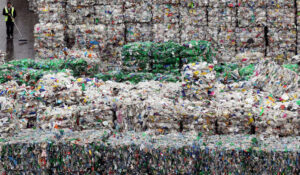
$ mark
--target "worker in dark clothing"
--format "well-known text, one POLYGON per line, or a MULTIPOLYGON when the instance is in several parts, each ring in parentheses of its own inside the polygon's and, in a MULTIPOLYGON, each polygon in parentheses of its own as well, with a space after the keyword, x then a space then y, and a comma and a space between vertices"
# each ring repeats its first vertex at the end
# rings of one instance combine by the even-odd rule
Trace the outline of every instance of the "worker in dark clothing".
POLYGON ((14 20, 16 16, 16 10, 12 6, 11 2, 8 2, 7 5, 8 6, 3 9, 3 14, 5 17, 6 24, 7 30, 7 39, 13 38, 14 24, 14 20))

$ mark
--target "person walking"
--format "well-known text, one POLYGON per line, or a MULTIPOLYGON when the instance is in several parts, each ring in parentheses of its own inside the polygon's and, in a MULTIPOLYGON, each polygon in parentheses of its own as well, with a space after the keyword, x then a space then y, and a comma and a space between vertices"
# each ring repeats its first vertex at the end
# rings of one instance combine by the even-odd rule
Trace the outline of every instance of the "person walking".
POLYGON ((5 16, 5 20, 7 29, 7 39, 13 38, 14 25, 14 21, 16 17, 16 11, 12 5, 11 2, 8 2, 6 7, 3 10, 3 15, 5 16))

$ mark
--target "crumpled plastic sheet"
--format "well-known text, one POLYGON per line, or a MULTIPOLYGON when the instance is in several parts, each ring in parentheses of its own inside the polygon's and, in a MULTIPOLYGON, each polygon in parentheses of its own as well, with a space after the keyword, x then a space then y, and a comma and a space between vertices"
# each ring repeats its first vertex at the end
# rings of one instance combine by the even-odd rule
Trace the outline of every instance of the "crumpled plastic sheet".
POLYGON ((123 7, 122 5, 96 5, 94 6, 95 10, 95 14, 94 19, 95 17, 95 23, 98 24, 98 23, 105 24, 119 24, 124 22, 123 7))
POLYGON ((127 23, 126 26, 126 41, 129 42, 134 42, 143 41, 141 42, 151 41, 152 39, 153 34, 152 31, 152 26, 151 24, 143 23, 127 23))
POLYGON ((180 41, 180 25, 177 23, 172 23, 174 24, 168 23, 165 23, 161 24, 154 24, 153 27, 153 41, 156 42, 162 42, 173 41, 179 43, 180 41))
POLYGON ((189 174, 195 174, 200 173, 209 174, 236 173, 234 174, 246 173, 250 171, 256 174, 275 174, 279 172, 286 174, 296 174, 299 166, 298 158, 299 150, 297 146, 299 141, 299 137, 275 138, 262 139, 251 136, 238 135, 236 136, 212 136, 206 137, 199 133, 178 134, 174 133, 166 135, 155 136, 150 132, 135 132, 119 133, 113 134, 106 130, 91 130, 86 132, 80 132, 62 131, 54 134, 45 132, 40 133, 36 132, 30 132, 22 134, 17 138, 22 140, 18 143, 11 141, 16 138, 11 138, 9 143, 1 143, 1 172, 9 175, 19 173, 35 173, 39 174, 60 173, 70 173, 91 174, 95 173, 116 174, 126 173, 131 174, 174 174, 178 172, 189 174), (36 139, 38 138, 46 138, 47 140, 36 139), (34 142, 31 140, 38 140, 34 142))
POLYGON ((143 23, 148 22, 148 23, 152 21, 152 3, 150 0, 149 2, 147 1, 135 3, 126 1, 125 3, 124 20, 126 22, 136 22, 143 23))
POLYGON ((267 11, 267 25, 272 28, 282 28, 287 29, 294 28, 296 27, 295 14, 295 9, 293 8, 281 8, 283 9, 275 8, 274 9, 268 8, 267 11))
POLYGON ((231 8, 225 7, 227 8, 213 8, 209 7, 208 10, 208 26, 211 27, 222 27, 220 26, 235 27, 236 25, 236 10, 235 8, 231 8))
POLYGON ((243 7, 239 7, 238 10, 237 16, 238 26, 241 27, 250 27, 252 26, 254 27, 263 26, 261 27, 266 26, 267 22, 266 8, 255 8, 243 7))
POLYGON ((152 8, 153 17, 152 21, 155 23, 163 23, 167 24, 172 23, 179 23, 180 10, 179 5, 169 4, 154 4, 152 8))
POLYGON ((299 77, 296 72, 294 72, 288 69, 284 68, 272 61, 268 60, 267 61, 263 60, 256 66, 255 70, 255 74, 254 74, 252 79, 251 80, 254 86, 263 90, 271 93, 273 96, 278 97, 282 96, 284 93, 288 92, 297 91, 298 88, 299 90, 298 80, 299 82, 299 77))

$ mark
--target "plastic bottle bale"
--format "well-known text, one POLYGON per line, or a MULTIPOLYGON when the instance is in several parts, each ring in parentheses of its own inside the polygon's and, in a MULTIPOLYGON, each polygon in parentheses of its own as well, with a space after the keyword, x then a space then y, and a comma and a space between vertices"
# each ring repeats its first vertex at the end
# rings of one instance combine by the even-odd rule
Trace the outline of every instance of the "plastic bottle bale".
POLYGON ((212 63, 214 59, 214 52, 210 42, 204 41, 195 41, 193 40, 189 42, 185 42, 182 44, 182 48, 180 52, 181 61, 185 64, 202 61, 206 61, 210 63, 212 63), (188 59, 190 58, 195 58, 193 59, 188 59))
POLYGON ((296 32, 296 28, 285 29, 275 28, 270 28, 269 31, 270 31, 268 35, 269 36, 268 41, 269 41, 269 45, 267 48, 267 55, 276 59, 277 60, 282 62, 288 58, 295 56, 296 52, 296 37, 297 33, 296 32))
POLYGON ((219 28, 215 26, 216 27, 206 27, 205 32, 206 30, 206 37, 205 41, 206 41, 210 42, 213 49, 217 49, 218 47, 218 40, 219 28))
POLYGON ((209 7, 219 8, 223 8, 230 7, 232 8, 237 6, 237 1, 233 0, 224 0, 220 1, 216 0, 209 0, 209 7))
POLYGON ((298 131, 299 122, 299 118, 297 112, 283 111, 274 110, 270 109, 265 109, 264 113, 263 114, 258 120, 257 124, 258 130, 258 134, 269 136, 272 135, 283 137, 300 135, 299 134, 299 129, 298 131))
POLYGON ((266 26, 267 23, 266 10, 265 8, 261 8, 245 7, 239 7, 238 10, 238 18, 237 16, 238 26, 241 27, 249 27, 253 26, 254 27, 258 27, 258 26, 262 27, 266 26))
POLYGON ((260 62, 260 60, 264 58, 264 54, 259 52, 244 52, 246 53, 241 53, 237 54, 235 58, 235 62, 236 62, 240 65, 244 65, 255 64, 260 62))
POLYGON ((243 52, 248 52, 246 51, 255 52, 259 52, 264 53, 265 46, 264 42, 265 44, 264 28, 262 27, 252 27, 248 28, 236 28, 236 39, 237 43, 238 53, 243 52))
POLYGON ((117 24, 124 23, 123 5, 96 5, 94 6, 95 10, 95 17, 94 15, 95 22, 96 24, 100 23, 101 24, 117 24))
POLYGON ((251 127, 255 127, 255 117, 253 113, 252 114, 251 109, 247 109, 240 107, 242 108, 221 108, 220 113, 217 118, 217 128, 218 134, 226 134, 224 135, 233 134, 253 134, 255 133, 251 133, 251 127))
POLYGON ((40 2, 38 3, 36 13, 38 14, 39 18, 39 22, 44 23, 64 23, 67 16, 66 13, 65 5, 63 1, 43 1, 45 2, 40 2))
POLYGON ((229 47, 221 46, 217 48, 216 54, 216 58, 218 61, 218 63, 226 63, 230 62, 234 60, 234 55, 235 57, 236 53, 235 47, 229 47))
POLYGON ((268 7, 275 8, 295 8, 295 2, 292 0, 287 0, 283 1, 279 0, 267 0, 266 2, 268 7))
POLYGON ((73 6, 69 4, 66 6, 67 16, 67 23, 70 25, 90 24, 94 24, 95 18, 95 8, 92 6, 87 6, 81 5, 73 6))
POLYGON ((152 18, 152 12, 151 14, 152 9, 152 5, 150 1, 149 2, 145 1, 141 1, 143 2, 125 2, 125 8, 124 17, 126 22, 137 23, 135 22, 142 23, 147 22, 147 23, 151 22, 152 18))
POLYGON ((182 0, 181 2, 180 0, 181 6, 186 7, 192 7, 190 8, 199 7, 204 7, 208 6, 209 1, 207 0, 182 0))
POLYGON ((141 42, 151 41, 152 39, 152 28, 153 26, 149 24, 135 23, 127 23, 126 26, 126 42, 136 42, 140 41, 141 42))
POLYGON ((180 0, 153 0, 153 3, 156 4, 163 4, 170 5, 168 4, 176 5, 180 4, 180 0))
POLYGON ((200 63, 198 62, 199 63, 195 63, 189 64, 184 66, 182 75, 182 79, 183 85, 182 83, 183 88, 184 98, 186 95, 187 98, 191 100, 195 98, 199 100, 200 99, 206 99, 215 95, 214 86, 216 75, 213 65, 210 65, 205 62, 200 63))
POLYGON ((151 106, 151 111, 149 111, 149 115, 147 116, 146 125, 148 129, 153 130, 158 134, 168 133, 174 131, 178 131, 179 128, 178 121, 174 116, 173 113, 173 109, 170 100, 166 101, 167 99, 164 100, 159 103, 157 102, 159 101, 152 102, 151 106))
POLYGON ((263 8, 267 7, 268 3, 268 1, 260 0, 238 0, 238 5, 239 7, 243 7, 258 8, 263 8))
POLYGON ((235 7, 231 8, 230 7, 218 8, 214 8, 208 7, 208 26, 211 27, 219 27, 223 26, 228 27, 236 27, 236 11, 235 7))
POLYGON ((183 24, 182 24, 184 29, 181 34, 181 42, 183 43, 188 41, 197 40, 205 40, 206 38, 206 30, 205 32, 206 27, 190 25, 185 23, 183 24))
POLYGON ((153 41, 156 42, 164 42, 173 41, 179 43, 180 39, 180 34, 179 30, 180 28, 178 23, 162 23, 160 24, 154 24, 153 29, 154 36, 153 37, 153 41))
POLYGON ((216 111, 212 110, 205 110, 204 112, 203 110, 203 115, 200 116, 193 124, 196 132, 200 132, 205 135, 214 135, 216 134, 215 125, 217 119, 216 116, 216 111))
POLYGON ((288 29, 297 27, 296 26, 295 15, 295 8, 268 8, 267 11, 267 25, 271 28, 275 28, 279 29, 279 28, 288 30, 288 29))
POLYGON ((183 24, 189 25, 202 26, 207 26, 206 9, 205 7, 180 7, 180 23, 183 24))
POLYGON ((153 18, 153 22, 155 23, 159 23, 170 24, 179 23, 179 5, 173 4, 154 4, 152 8, 153 18))

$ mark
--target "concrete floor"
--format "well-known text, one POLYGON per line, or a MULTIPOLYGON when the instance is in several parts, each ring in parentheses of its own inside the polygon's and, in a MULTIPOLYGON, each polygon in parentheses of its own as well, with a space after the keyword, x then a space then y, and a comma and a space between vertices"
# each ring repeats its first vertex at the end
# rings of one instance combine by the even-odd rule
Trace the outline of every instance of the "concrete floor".
POLYGON ((4 21, 4 16, 2 15, 2 11, 3 9, 6 5, 7 0, 0 0, 0 8, 1 12, 0 17, 0 50, 5 51, 6 51, 7 55, 6 61, 9 61, 14 59, 33 58, 34 58, 34 35, 33 37, 34 26, 38 21, 38 17, 32 12, 28 10, 28 4, 27 0, 11 0, 11 1, 17 12, 16 23, 24 36, 22 37, 28 40, 26 43, 17 41, 21 38, 16 28, 16 26, 14 30, 14 39, 8 40, 6 38, 6 25, 4 21))

